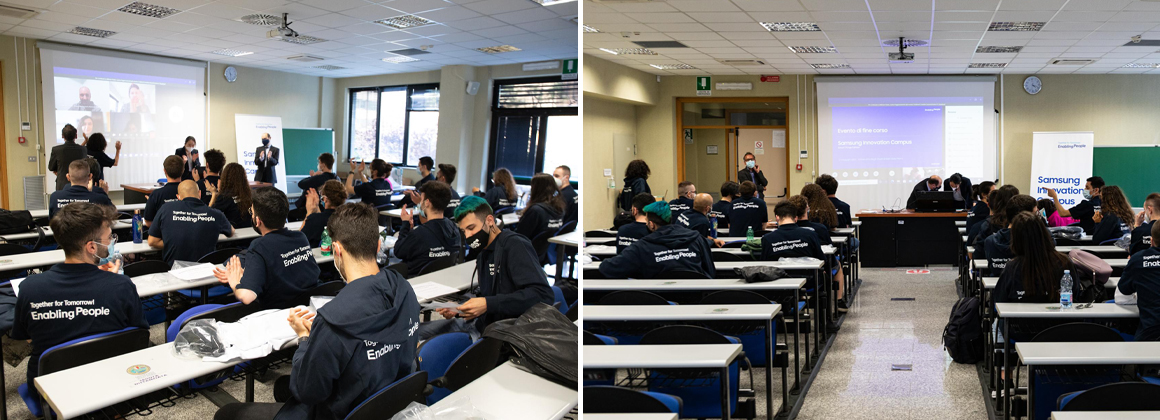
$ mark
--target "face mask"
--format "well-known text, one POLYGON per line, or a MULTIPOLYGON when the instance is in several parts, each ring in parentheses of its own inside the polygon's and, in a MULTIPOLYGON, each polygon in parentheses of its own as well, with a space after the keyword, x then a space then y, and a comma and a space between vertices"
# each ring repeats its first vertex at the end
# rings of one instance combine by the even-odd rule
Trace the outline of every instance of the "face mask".
POLYGON ((268 139, 263 139, 262 142, 263 146, 268 146, 270 142, 270 140, 268 139))
POLYGON ((1090 190, 1085 189, 1082 191, 1082 195, 1083 199, 1088 200, 1090 200, 1092 197, 1090 190))
POLYGON ((1041 209, 1039 211, 1039 215, 1042 219, 1047 220, 1047 216, 1045 210, 1041 209))
POLYGON ((332 250, 334 257, 334 261, 335 267, 339 274, 341 279, 345 282, 347 281, 344 274, 344 265, 342 261, 342 257, 340 252, 333 252, 338 248, 337 243, 332 243, 332 250))
POLYGON ((99 253, 97 254, 98 260, 97 265, 102 266, 107 264, 116 258, 116 254, 115 247, 117 239, 116 235, 113 235, 111 242, 106 246, 98 242, 92 241, 99 246, 104 246, 107 248, 107 252, 105 256, 100 256, 99 253))
POLYGON ((755 168, 755 161, 751 160, 749 160, 745 162, 746 168, 751 169, 755 168))
POLYGON ((555 180, 557 188, 562 188, 564 184, 562 178, 555 178, 555 180))
POLYGON ((413 216, 418 217, 426 217, 424 210, 423 211, 422 200, 414 209, 413 216))
POLYGON ((490 237, 488 231, 490 230, 486 225, 476 233, 466 238, 469 247, 473 249, 483 248, 489 245, 490 237))

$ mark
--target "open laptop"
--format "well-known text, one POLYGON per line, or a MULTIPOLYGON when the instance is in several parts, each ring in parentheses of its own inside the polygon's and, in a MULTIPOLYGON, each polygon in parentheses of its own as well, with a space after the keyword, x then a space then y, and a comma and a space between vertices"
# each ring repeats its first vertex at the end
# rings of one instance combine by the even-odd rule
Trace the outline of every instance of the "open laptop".
POLYGON ((915 205, 915 212, 953 212, 957 209, 954 198, 954 193, 951 191, 927 191, 925 192, 918 192, 915 205))

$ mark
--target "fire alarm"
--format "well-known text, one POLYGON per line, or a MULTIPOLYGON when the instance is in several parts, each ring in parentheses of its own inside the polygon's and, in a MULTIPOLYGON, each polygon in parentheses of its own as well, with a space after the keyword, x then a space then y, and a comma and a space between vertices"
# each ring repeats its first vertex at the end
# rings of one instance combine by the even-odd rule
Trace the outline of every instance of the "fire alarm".
POLYGON ((803 165, 799 163, 799 164, 796 165, 796 170, 800 171, 803 170, 803 165))
POLYGON ((26 139, 24 136, 20 136, 19 138, 18 136, 18 143, 22 144, 26 143, 26 139))

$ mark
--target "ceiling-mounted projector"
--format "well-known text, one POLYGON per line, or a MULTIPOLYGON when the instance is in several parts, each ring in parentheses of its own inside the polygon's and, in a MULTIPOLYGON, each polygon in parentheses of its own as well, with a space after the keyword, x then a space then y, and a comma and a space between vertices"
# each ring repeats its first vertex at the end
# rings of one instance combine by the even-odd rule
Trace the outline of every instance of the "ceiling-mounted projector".
POLYGON ((267 33, 267 38, 272 39, 283 40, 287 38, 295 38, 299 36, 299 34, 288 26, 292 23, 288 21, 288 13, 283 13, 281 25, 275 29, 269 30, 267 33))
POLYGON ((913 62, 915 57, 913 53, 907 53, 904 51, 906 44, 904 37, 899 37, 898 45, 899 49, 898 53, 889 53, 888 56, 890 63, 909 63, 913 62))

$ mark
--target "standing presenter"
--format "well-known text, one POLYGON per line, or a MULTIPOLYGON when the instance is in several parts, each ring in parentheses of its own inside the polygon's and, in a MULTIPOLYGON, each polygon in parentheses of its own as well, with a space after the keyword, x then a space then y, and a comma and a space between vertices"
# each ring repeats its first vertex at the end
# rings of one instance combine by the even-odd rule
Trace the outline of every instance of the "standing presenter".
POLYGON ((259 182, 276 183, 276 176, 275 167, 279 162, 279 155, 280 149, 270 144, 271 138, 269 133, 262 134, 262 145, 256 149, 254 156, 254 161, 256 168, 254 181, 259 182))

